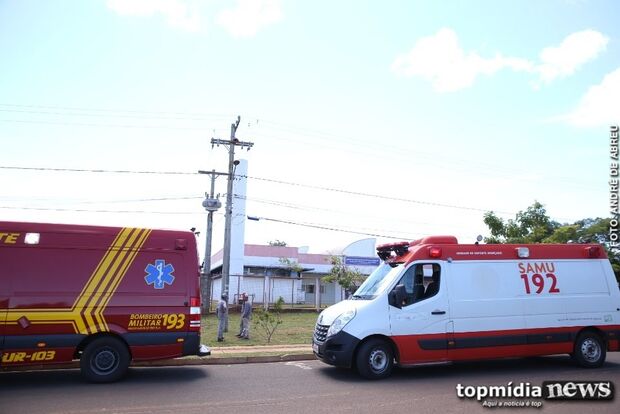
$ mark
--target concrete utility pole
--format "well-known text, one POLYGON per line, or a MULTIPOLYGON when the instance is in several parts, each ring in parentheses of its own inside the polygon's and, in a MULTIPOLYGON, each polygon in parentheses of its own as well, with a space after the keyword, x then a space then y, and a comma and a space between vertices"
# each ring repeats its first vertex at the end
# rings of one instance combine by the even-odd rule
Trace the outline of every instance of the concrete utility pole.
POLYGON ((203 267, 200 284, 202 313, 204 314, 208 313, 210 309, 211 291, 211 283, 210 279, 211 261, 212 232, 213 222, 213 213, 221 207, 221 203, 214 193, 215 179, 221 175, 228 175, 228 173, 215 172, 215 170, 210 171, 205 171, 199 170, 199 174, 207 174, 211 175, 211 185, 209 194, 205 194, 206 197, 202 204, 205 209, 208 213, 205 252, 203 267))
POLYGON ((229 167, 225 219, 225 234, 223 254, 222 279, 221 292, 228 294, 229 290, 230 264, 231 237, 232 217, 232 208, 234 169, 238 163, 234 159, 234 152, 236 146, 249 150, 254 144, 250 142, 239 141, 235 136, 236 132, 240 122, 240 117, 238 116, 236 122, 231 124, 231 135, 230 140, 211 139, 212 146, 217 145, 224 145, 228 148, 229 154, 229 167))

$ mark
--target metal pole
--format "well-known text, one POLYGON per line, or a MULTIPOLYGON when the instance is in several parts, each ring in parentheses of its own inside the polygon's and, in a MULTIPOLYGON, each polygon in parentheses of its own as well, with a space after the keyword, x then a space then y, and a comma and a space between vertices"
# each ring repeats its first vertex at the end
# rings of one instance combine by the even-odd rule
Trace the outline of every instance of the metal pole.
POLYGON ((205 194, 206 197, 202 204, 208 213, 204 262, 200 280, 201 301, 202 313, 208 313, 210 309, 212 287, 211 278, 211 257, 212 243, 213 221, 213 213, 218 210, 221 206, 220 200, 215 198, 215 180, 218 175, 229 175, 226 173, 220 173, 213 170, 209 172, 200 170, 199 174, 211 174, 211 179, 210 194, 205 194))
POLYGON ((235 147, 234 142, 236 129, 240 120, 238 117, 237 124, 233 123, 231 126, 231 143, 229 146, 229 173, 227 187, 227 192, 225 218, 225 227, 222 274, 221 289, 222 294, 229 293, 230 260, 232 221, 232 204, 234 172, 234 153, 235 147))
MULTIPOLYGON (((204 314, 208 313, 210 309, 211 293, 211 285, 210 281, 211 263, 212 238, 213 220, 213 212, 209 210, 207 220, 207 230, 205 252, 204 261, 201 284, 201 288, 203 301, 202 306, 202 313, 204 314)), ((213 169, 211 175, 210 199, 214 199, 214 188, 216 175, 213 169)))

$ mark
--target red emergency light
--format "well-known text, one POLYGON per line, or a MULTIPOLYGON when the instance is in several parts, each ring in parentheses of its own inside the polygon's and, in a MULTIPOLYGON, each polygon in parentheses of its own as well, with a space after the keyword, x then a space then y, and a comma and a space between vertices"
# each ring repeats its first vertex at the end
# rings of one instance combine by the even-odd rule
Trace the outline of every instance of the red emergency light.
POLYGON ((428 250, 429 257, 434 258, 440 258, 442 254, 442 249, 439 247, 429 247, 428 250))
POLYGON ((590 246, 585 248, 585 253, 586 257, 592 258, 596 258, 600 256, 601 250, 599 246, 590 246))

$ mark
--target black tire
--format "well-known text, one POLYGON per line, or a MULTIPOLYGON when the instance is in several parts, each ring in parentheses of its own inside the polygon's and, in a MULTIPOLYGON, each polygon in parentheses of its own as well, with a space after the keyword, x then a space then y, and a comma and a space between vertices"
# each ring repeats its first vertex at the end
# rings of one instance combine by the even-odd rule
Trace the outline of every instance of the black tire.
POLYGON ((113 337, 101 337, 94 340, 86 346, 82 354, 80 362, 81 373, 83 377, 89 381, 97 383, 101 383, 117 381, 124 376, 128 368, 131 359, 129 351, 125 343, 118 339, 113 337))
POLYGON ((606 358, 606 344, 598 334, 591 332, 585 332, 580 334, 575 342, 574 348, 572 356, 573 360, 579 365, 586 368, 596 368, 602 366, 606 358))
POLYGON ((356 366, 359 374, 368 379, 376 380, 388 377, 392 371, 394 363, 394 359, 392 347, 386 341, 376 338, 367 341, 360 346, 356 358, 356 366))

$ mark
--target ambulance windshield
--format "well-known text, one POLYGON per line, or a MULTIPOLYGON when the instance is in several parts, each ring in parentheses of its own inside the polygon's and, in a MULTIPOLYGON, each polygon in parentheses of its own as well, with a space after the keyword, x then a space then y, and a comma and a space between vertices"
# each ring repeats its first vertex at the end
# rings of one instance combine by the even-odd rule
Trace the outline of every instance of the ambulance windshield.
POLYGON ((379 267, 372 272, 351 298, 360 300, 368 300, 373 299, 383 292, 393 279, 395 274, 399 274, 402 270, 402 264, 393 267, 383 262, 379 267))

